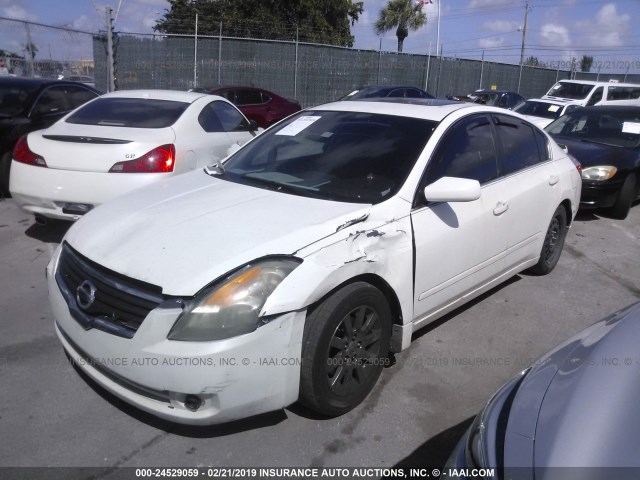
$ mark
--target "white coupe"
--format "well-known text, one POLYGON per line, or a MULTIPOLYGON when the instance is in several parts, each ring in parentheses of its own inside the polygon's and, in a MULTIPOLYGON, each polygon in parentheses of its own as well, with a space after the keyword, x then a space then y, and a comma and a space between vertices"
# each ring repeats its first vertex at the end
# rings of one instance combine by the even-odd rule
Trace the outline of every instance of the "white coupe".
POLYGON ((519 116, 503 109, 456 102, 398 99, 393 102, 337 102, 306 110, 267 130, 219 165, 194 171, 123 196, 87 214, 70 229, 46 270, 57 335, 71 358, 94 380, 121 399, 165 419, 188 424, 214 424, 281 408, 297 401, 324 415, 339 415, 358 405, 373 388, 391 352, 408 348, 413 332, 525 269, 544 275, 555 267, 580 200, 581 180, 577 166, 548 135, 519 116))
POLYGON ((244 144, 256 135, 257 125, 248 121, 238 109, 225 99, 207 94, 157 90, 117 91, 104 95, 80 107, 47 129, 31 133, 19 140, 14 150, 10 178, 10 191, 16 203, 42 223, 48 218, 75 220, 102 203, 121 194, 164 178, 218 162, 226 156, 231 146, 244 144))

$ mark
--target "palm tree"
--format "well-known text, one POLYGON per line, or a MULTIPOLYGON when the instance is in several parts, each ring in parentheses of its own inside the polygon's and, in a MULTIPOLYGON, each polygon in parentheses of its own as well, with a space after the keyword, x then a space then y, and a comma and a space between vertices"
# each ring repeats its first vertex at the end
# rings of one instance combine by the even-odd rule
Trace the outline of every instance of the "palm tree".
POLYGON ((404 39, 407 38, 409 31, 415 31, 425 25, 427 20, 426 14, 422 11, 422 7, 425 2, 418 2, 414 5, 413 0, 389 0, 386 6, 381 10, 378 18, 375 24, 376 33, 379 35, 396 28, 396 35, 398 39, 398 52, 402 52, 404 39))

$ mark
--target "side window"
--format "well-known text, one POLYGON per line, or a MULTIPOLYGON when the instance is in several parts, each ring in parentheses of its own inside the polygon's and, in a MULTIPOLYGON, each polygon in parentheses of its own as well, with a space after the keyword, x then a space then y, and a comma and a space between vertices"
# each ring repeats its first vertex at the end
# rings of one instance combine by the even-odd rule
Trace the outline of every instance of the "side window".
POLYGON ((594 92, 589 100, 586 106, 590 106, 594 105, 602 100, 603 96, 603 87, 598 87, 594 92))
POLYGON ((217 101, 219 102, 213 102, 213 108, 222 126, 223 131, 230 132, 247 130, 247 124, 244 117, 237 109, 225 102, 217 101))
POLYGON ((538 143, 532 127, 517 119, 512 119, 501 115, 496 117, 496 129, 498 140, 502 147, 502 152, 501 163, 503 176, 516 172, 529 166, 534 165, 540 162, 540 157, 538 143))
POLYGON ((223 103, 218 101, 214 101, 205 106, 201 112, 198 117, 198 121, 204 130, 204 131, 209 133, 214 132, 220 132, 224 131, 222 124, 219 119, 214 106, 218 103, 223 103))
POLYGON ((233 90, 226 90, 215 94, 222 97, 228 100, 233 103, 237 103, 235 101, 235 91, 233 90))
POLYGON ((237 90, 236 95, 236 105, 254 105, 263 103, 261 94, 259 91, 251 90, 237 90))
POLYGON ((541 161, 546 161, 552 158, 550 152, 551 152, 549 143, 547 137, 542 133, 536 130, 535 134, 538 145, 539 155, 541 161))
POLYGON ((74 109, 85 103, 90 100, 95 98, 99 95, 92 91, 82 87, 70 86, 66 88, 68 95, 69 108, 74 109))
POLYGON ((421 92, 415 89, 407 89, 406 88, 405 93, 406 98, 423 98, 423 96, 421 92))
POLYGON ((394 89, 396 90, 392 90, 387 97, 392 98, 403 98, 404 96, 404 89, 394 89))
POLYGON ((474 179, 482 183, 495 179, 498 175, 496 151, 489 117, 483 115, 461 120, 454 125, 445 133, 427 167, 425 182, 422 188, 445 176, 474 179))
POLYGON ((64 87, 51 87, 44 91, 40 96, 34 108, 34 113, 41 115, 64 112, 68 110, 66 94, 64 87))

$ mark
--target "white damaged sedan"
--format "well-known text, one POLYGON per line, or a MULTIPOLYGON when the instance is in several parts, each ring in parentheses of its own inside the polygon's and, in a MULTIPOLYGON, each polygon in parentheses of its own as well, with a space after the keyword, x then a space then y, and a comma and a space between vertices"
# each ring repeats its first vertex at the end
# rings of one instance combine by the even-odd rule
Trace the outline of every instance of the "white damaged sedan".
POLYGON ((579 205, 581 181, 576 165, 546 134, 516 114, 495 108, 455 102, 402 101, 338 102, 303 111, 262 134, 220 163, 132 192, 89 213, 71 228, 46 269, 57 334, 72 360, 94 380, 121 399, 162 418, 185 424, 215 424, 281 408, 298 401, 324 415, 339 415, 357 406, 374 387, 391 351, 407 349, 413 332, 526 268, 545 275, 557 265, 568 229, 579 205))

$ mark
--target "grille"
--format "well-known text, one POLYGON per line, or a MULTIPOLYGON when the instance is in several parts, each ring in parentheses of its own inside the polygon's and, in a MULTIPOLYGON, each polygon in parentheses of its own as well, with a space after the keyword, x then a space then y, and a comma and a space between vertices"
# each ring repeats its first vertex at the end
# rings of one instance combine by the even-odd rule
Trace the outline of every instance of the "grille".
POLYGON ((165 300, 160 287, 127 277, 107 269, 84 257, 65 242, 59 258, 56 279, 66 300, 73 317, 86 328, 98 328, 123 337, 131 338, 140 326, 148 313, 165 300), (95 289, 94 299, 89 306, 81 309, 76 300, 78 288, 86 281, 90 282, 95 289))

